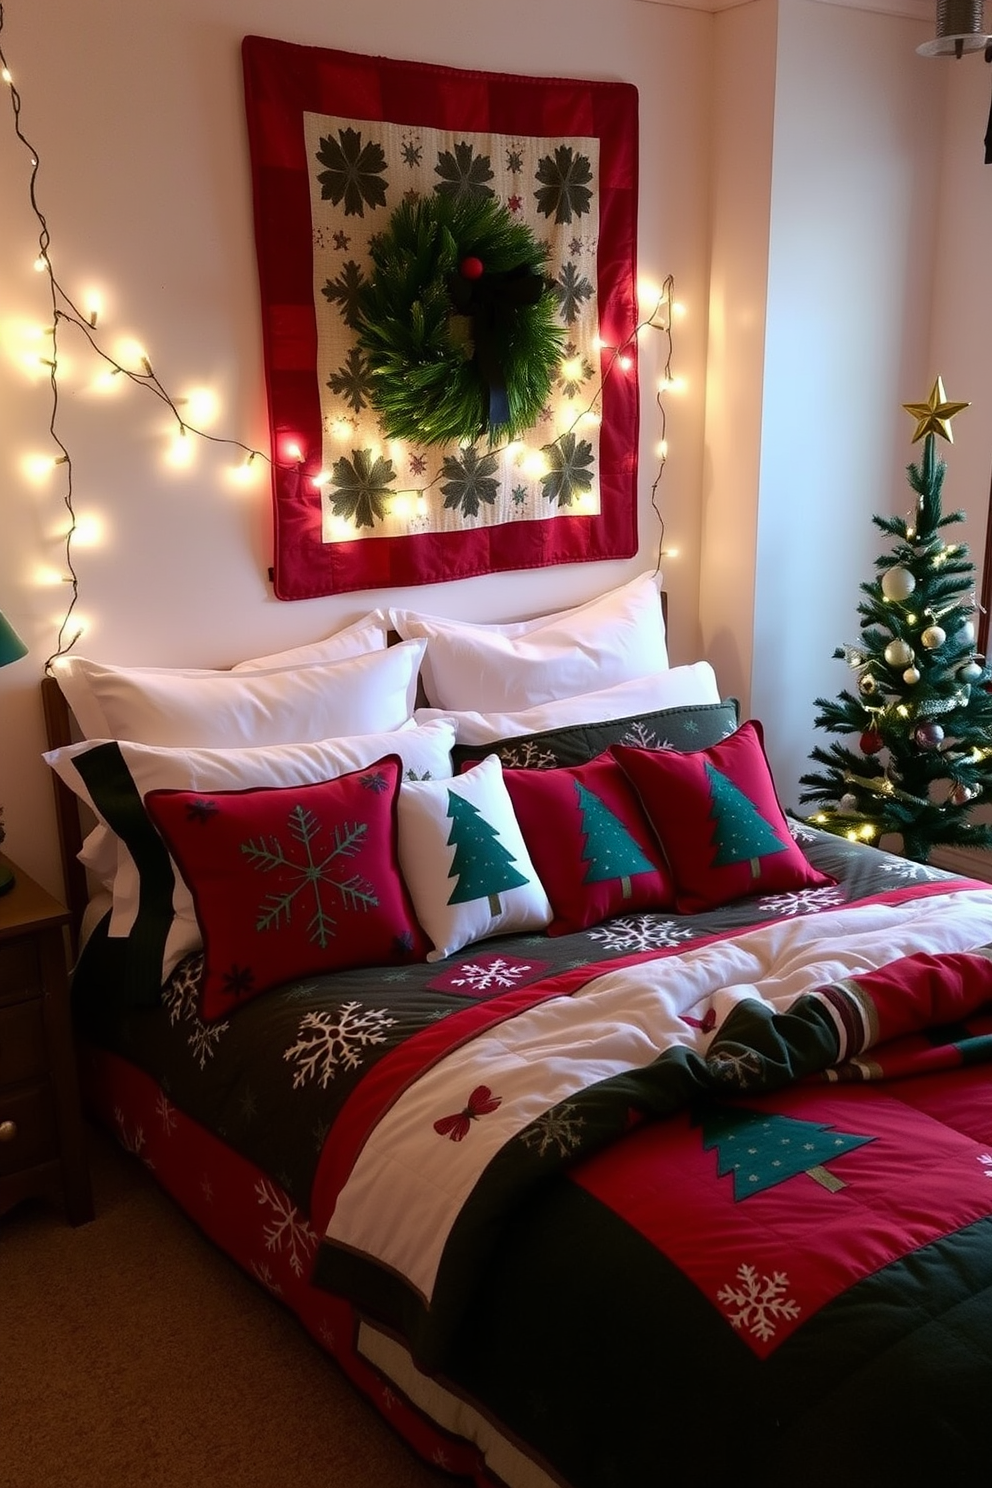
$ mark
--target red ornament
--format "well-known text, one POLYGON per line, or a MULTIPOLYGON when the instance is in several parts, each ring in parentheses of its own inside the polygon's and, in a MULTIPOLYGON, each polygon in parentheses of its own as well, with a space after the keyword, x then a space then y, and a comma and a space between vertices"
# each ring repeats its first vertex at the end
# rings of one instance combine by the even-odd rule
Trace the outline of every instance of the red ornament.
POLYGON ((463 277, 470 280, 475 280, 481 277, 484 271, 484 266, 482 260, 475 256, 468 256, 461 261, 460 268, 460 272, 463 277))
POLYGON ((880 751, 883 747, 883 741, 880 734, 875 728, 864 731, 860 739, 860 745, 862 752, 867 755, 872 755, 880 751))

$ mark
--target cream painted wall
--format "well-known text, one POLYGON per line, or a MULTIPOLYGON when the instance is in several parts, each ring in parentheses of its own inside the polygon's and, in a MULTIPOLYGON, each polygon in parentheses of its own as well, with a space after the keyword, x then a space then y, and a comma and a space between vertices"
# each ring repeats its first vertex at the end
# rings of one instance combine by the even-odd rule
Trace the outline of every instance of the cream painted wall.
MULTIPOLYGON (((119 0, 5 0, 0 40, 22 100, 21 128, 40 156, 36 197, 49 223, 54 273, 74 299, 96 284, 105 299, 98 330, 112 350, 124 332, 138 338, 170 392, 206 385, 220 396, 215 432, 265 447, 264 396, 240 53, 244 33, 473 68, 630 81, 640 90, 639 268, 657 284, 671 272, 688 312, 677 333, 676 366, 688 391, 669 407, 670 458, 660 488, 669 542, 689 555, 667 573, 676 659, 698 655, 696 564, 705 364, 711 15, 629 0, 505 0, 497 9, 472 0, 280 0, 171 0, 168 5, 121 4, 119 0)), ((653 387, 663 364, 660 336, 644 343, 639 555, 633 561, 564 566, 524 576, 511 574, 391 594, 371 592, 296 603, 274 601, 265 574, 271 558, 269 493, 264 482, 245 495, 227 484, 228 450, 200 445, 192 469, 178 473, 162 461, 170 421, 154 399, 119 386, 111 398, 91 390, 99 364, 78 334, 60 336, 60 434, 73 456, 74 501, 80 522, 100 529, 96 547, 73 546, 80 587, 78 613, 88 625, 79 653, 125 663, 215 665, 314 638, 385 600, 477 618, 508 618, 578 602, 654 564, 660 530, 648 503, 658 431, 653 387)), ((30 657, 0 672, 0 787, 10 855, 52 888, 59 887, 50 779, 40 758, 43 736, 38 684, 68 597, 65 585, 39 582, 44 571, 62 572, 63 470, 35 485, 22 472, 25 455, 50 450, 48 381, 25 376, 16 358, 25 328, 51 318, 43 280, 32 271, 39 229, 28 202, 30 157, 15 137, 6 94, 0 89, 0 509, 0 606, 31 646, 30 657)))
MULTIPOLYGON (((835 696, 850 680, 843 664, 832 659, 835 647, 858 636, 859 583, 869 578, 885 540, 871 522, 872 513, 903 510, 907 504, 906 466, 915 455, 903 402, 926 397, 939 366, 930 306, 940 253, 942 210, 955 211, 960 234, 972 244, 981 236, 957 186, 946 187, 959 134, 953 120, 944 135, 947 75, 915 54, 934 26, 911 17, 807 0, 758 0, 718 16, 713 243, 700 614, 706 654, 715 661, 724 689, 739 696, 746 712, 763 720, 773 771, 785 804, 796 808, 813 741, 816 696, 835 696)), ((942 352, 961 354, 961 313, 942 352)))
POLYGON ((798 778, 809 766, 815 696, 835 696, 851 679, 843 663, 830 659, 837 644, 858 638, 858 584, 870 578, 885 539, 871 523, 872 513, 908 509, 912 501, 905 477, 914 426, 901 403, 927 397, 931 383, 925 315, 935 256, 942 90, 936 73, 919 71, 915 47, 928 33, 917 21, 806 0, 783 0, 780 6, 762 422, 751 707, 757 717, 774 720, 767 747, 785 803, 798 805, 798 778))

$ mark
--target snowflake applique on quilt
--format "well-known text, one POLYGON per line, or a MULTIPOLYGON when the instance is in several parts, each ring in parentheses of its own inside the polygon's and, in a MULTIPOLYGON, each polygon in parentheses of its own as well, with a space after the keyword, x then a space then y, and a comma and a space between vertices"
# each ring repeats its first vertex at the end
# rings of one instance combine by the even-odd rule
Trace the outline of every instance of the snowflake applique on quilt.
POLYGON ((541 978, 550 965, 546 960, 518 958, 506 955, 481 955, 470 961, 458 963, 428 984, 430 988, 478 1000, 492 998, 516 987, 524 986, 541 978))

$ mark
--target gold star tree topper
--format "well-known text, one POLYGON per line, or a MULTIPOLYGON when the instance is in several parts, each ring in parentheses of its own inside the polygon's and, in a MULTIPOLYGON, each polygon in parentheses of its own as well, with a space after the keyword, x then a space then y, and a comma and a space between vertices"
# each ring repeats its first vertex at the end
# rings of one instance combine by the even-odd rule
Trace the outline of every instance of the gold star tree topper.
POLYGON ((941 377, 937 376, 927 403, 907 403, 902 406, 918 421, 912 443, 931 433, 939 434, 950 442, 954 442, 950 425, 951 419, 970 405, 966 402, 947 402, 941 377))

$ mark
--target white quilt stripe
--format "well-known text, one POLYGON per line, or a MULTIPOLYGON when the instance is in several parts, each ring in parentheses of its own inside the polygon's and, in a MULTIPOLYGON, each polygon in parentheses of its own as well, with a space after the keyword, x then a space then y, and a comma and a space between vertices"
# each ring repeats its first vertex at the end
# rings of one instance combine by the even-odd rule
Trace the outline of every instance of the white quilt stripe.
POLYGON ((992 940, 992 893, 967 890, 893 905, 873 904, 838 909, 788 921, 596 977, 573 996, 550 999, 483 1033, 432 1066, 388 1109, 368 1138, 340 1194, 326 1232, 329 1240, 364 1253, 403 1276, 429 1302, 443 1251, 456 1217, 487 1165, 505 1143, 558 1103, 608 1076, 646 1066, 674 1043, 704 1052, 712 1037, 681 1021, 686 1012, 699 1020, 712 1005, 719 1027, 734 1004, 746 998, 762 1000, 779 1013, 805 993, 915 953, 968 950, 992 940), (472 1091, 482 1084, 501 1100, 497 1110, 472 1120, 462 1142, 434 1132, 434 1121, 465 1109, 472 1091))

